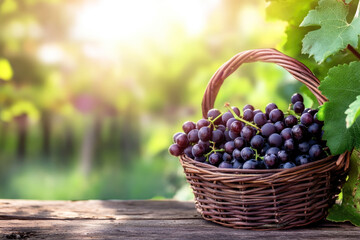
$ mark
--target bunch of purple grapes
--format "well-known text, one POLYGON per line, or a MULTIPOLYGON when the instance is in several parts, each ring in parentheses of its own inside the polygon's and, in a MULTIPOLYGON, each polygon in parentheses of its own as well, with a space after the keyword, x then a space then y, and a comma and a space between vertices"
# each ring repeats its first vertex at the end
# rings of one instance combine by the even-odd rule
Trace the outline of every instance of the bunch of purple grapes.
POLYGON ((208 119, 201 119, 195 123, 190 121, 185 122, 182 127, 183 131, 175 134, 173 138, 174 143, 169 148, 169 152, 174 156, 179 156, 183 154, 196 161, 206 163, 221 168, 250 169, 259 169, 290 168, 301 165, 321 159, 330 154, 327 151, 326 142, 322 140, 323 130, 322 132, 323 122, 317 119, 317 109, 305 108, 302 97, 299 93, 295 93, 291 98, 291 103, 286 113, 279 109, 276 104, 270 103, 267 105, 264 112, 249 105, 244 106, 242 116, 238 107, 231 107, 226 103, 227 111, 223 113, 216 109, 211 109, 207 114, 208 119))

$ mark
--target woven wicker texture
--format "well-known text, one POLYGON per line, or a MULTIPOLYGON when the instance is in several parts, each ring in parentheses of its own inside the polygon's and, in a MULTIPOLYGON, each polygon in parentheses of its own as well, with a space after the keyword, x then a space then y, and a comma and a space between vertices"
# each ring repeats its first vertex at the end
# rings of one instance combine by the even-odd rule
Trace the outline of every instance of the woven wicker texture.
MULTIPOLYGON (((179 157, 188 181, 191 186, 195 196, 196 208, 204 219, 229 227, 247 229, 283 229, 307 225, 318 221, 326 217, 328 208, 334 203, 347 174, 350 153, 346 152, 340 156, 330 157, 304 165, 289 169, 254 170, 234 169, 220 169, 211 165, 198 162, 183 155, 179 157)), ((236 55, 218 69, 209 82, 204 95, 202 105, 203 116, 206 117, 208 110, 213 108, 216 97, 223 82, 228 76, 240 67, 242 63, 247 63, 259 61, 275 63, 283 67, 297 79, 306 85, 316 97, 321 105, 327 100, 318 89, 319 81, 306 66, 296 60, 273 49, 258 49, 242 52, 236 55)))

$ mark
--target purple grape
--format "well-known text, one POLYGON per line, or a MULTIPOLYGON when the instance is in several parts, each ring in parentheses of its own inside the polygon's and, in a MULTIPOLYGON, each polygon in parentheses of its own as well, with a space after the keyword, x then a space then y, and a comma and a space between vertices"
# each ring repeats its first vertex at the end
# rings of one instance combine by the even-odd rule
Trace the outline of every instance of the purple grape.
POLYGON ((224 162, 225 161, 230 162, 232 158, 232 155, 226 152, 222 154, 224 155, 222 157, 224 162))
POLYGON ((239 149, 239 150, 243 148, 243 146, 244 148, 246 143, 244 138, 242 137, 238 137, 234 139, 234 144, 235 148, 239 149))
POLYGON ((186 156, 193 159, 194 157, 192 153, 192 150, 193 146, 189 146, 185 148, 184 151, 183 151, 186 156))
POLYGON ((181 155, 183 152, 182 148, 176 144, 172 144, 169 148, 168 150, 171 155, 176 156, 176 157, 181 155))
POLYGON ((250 147, 246 147, 241 150, 241 155, 242 159, 246 160, 245 161, 250 159, 254 157, 254 152, 250 147))
POLYGON ((189 145, 189 141, 186 134, 185 133, 181 133, 180 135, 179 133, 179 137, 178 135, 176 139, 176 144, 180 146, 181 148, 185 148, 189 145))
POLYGON ((266 106, 265 111, 267 116, 269 116, 271 111, 278 108, 276 104, 274 103, 270 103, 266 106))
POLYGON ((306 136, 306 131, 307 131, 306 127, 300 124, 298 125, 296 125, 292 127, 292 135, 295 139, 300 140, 306 137, 305 134, 306 136))
POLYGON ((203 141, 199 140, 198 143, 198 145, 200 145, 204 148, 204 152, 206 152, 210 149, 210 145, 211 145, 209 141, 203 141))
POLYGON ((223 141, 225 137, 223 132, 222 131, 217 129, 218 130, 214 130, 212 133, 212 137, 211 140, 216 143, 218 144, 222 142, 223 141))
POLYGON ((251 138, 255 135, 256 132, 255 132, 254 128, 246 125, 245 128, 244 126, 241 132, 241 137, 242 137, 248 142, 250 142, 251 138))
POLYGON ((218 119, 217 117, 222 114, 221 113, 218 109, 210 109, 207 114, 207 117, 211 119, 212 120, 216 119, 217 120, 213 123, 217 125, 221 123, 222 121, 223 120, 219 117, 218 119))
POLYGON ((287 162, 289 161, 289 157, 290 157, 288 153, 284 150, 280 150, 277 155, 279 160, 283 163, 287 162))
POLYGON ((274 125, 276 129, 277 132, 280 133, 281 133, 281 132, 285 127, 285 126, 284 122, 280 121, 277 121, 274 125))
POLYGON ((221 119, 222 117, 222 121, 225 126, 227 122, 227 121, 232 118, 233 118, 233 114, 230 112, 226 112, 222 115, 221 119))
POLYGON ((216 166, 221 162, 222 158, 221 154, 217 153, 211 153, 209 157, 209 163, 212 165, 216 166))
POLYGON ((314 122, 320 125, 321 127, 323 125, 323 121, 318 120, 318 113, 315 113, 314 117, 313 118, 314 122))
POLYGON ((308 152, 310 147, 308 142, 302 142, 298 144, 298 150, 302 153, 306 153, 308 152))
POLYGON ((226 130, 224 132, 225 137, 225 141, 231 141, 232 140, 229 134, 229 132, 230 131, 226 130))
POLYGON ((182 126, 183 131, 187 134, 192 130, 196 128, 196 124, 195 123, 190 121, 186 121, 182 126))
POLYGON ((210 140, 212 136, 212 132, 210 128, 208 127, 203 127, 199 130, 198 135, 199 139, 203 141, 208 141, 210 140))
POLYGON ((181 134, 183 133, 180 132, 178 132, 174 134, 173 137, 173 143, 176 143, 176 138, 181 134))
POLYGON ((297 157, 295 161, 296 165, 302 165, 306 164, 310 162, 310 158, 309 155, 301 155, 297 157))
POLYGON ((315 123, 311 124, 308 128, 308 132, 314 136, 319 136, 321 132, 321 127, 318 123, 315 123))
POLYGON ((303 103, 299 101, 297 102, 293 105, 293 109, 295 113, 300 114, 304 111, 304 107, 305 108, 303 103))
POLYGON ((269 117, 269 119, 274 123, 279 122, 277 121, 282 121, 284 119, 284 115, 282 111, 278 109, 274 109, 270 112, 269 117))
POLYGON ((249 109, 246 109, 243 114, 243 119, 247 121, 251 121, 249 122, 253 121, 254 115, 253 111, 249 109))
POLYGON ((238 149, 234 149, 234 152, 233 150, 232 155, 233 159, 240 160, 241 160, 241 151, 238 149))
POLYGON ((258 162, 254 159, 249 159, 251 160, 247 160, 243 165, 243 169, 256 169, 258 166, 258 162))
POLYGON ((254 123, 259 126, 263 126, 267 121, 266 115, 263 113, 256 113, 258 114, 254 115, 254 123))
POLYGON ((244 125, 244 123, 240 121, 236 120, 232 122, 230 126, 230 129, 229 130, 235 133, 238 133, 238 135, 241 131, 244 125))
POLYGON ((243 163, 242 163, 239 161, 235 159, 231 161, 232 164, 234 169, 242 169, 243 163))
POLYGON ((227 128, 223 125, 221 124, 217 126, 217 129, 222 131, 223 133, 226 129, 227 128))
POLYGON ((228 141, 230 142, 226 142, 224 146, 225 152, 230 153, 228 154, 232 154, 233 150, 234 152, 235 146, 234 141, 228 141))
POLYGON ((290 139, 292 136, 292 129, 290 128, 286 128, 282 130, 280 135, 281 135, 284 140, 290 139))
POLYGON ((264 157, 264 162, 268 168, 275 168, 277 164, 277 156, 274 154, 266 154, 264 157))
POLYGON ((270 145, 270 146, 275 147, 280 147, 282 144, 282 138, 278 133, 274 133, 270 135, 268 139, 268 141, 270 145))
POLYGON ((250 146, 256 149, 259 150, 263 147, 265 142, 263 137, 259 135, 255 135, 251 140, 250 144, 252 145, 250 146))
POLYGON ((276 132, 276 128, 275 128, 274 124, 270 123, 267 123, 261 127, 261 133, 264 137, 268 137, 272 134, 276 132))
POLYGON ((277 153, 281 150, 277 147, 270 147, 266 152, 266 154, 272 154, 277 155, 277 153))
POLYGON ((291 138, 286 140, 285 139, 284 145, 284 149, 287 151, 291 151, 295 150, 295 143, 293 139, 291 138))
POLYGON ((240 134, 238 133, 236 133, 230 130, 229 132, 229 136, 231 139, 232 140, 233 140, 240 136, 240 134))
POLYGON ((234 118, 231 118, 227 121, 226 126, 229 131, 230 129, 231 124, 235 121, 239 121, 238 120, 234 118))
POLYGON ((206 161, 206 157, 205 156, 201 156, 199 157, 195 157, 194 159, 195 161, 204 163, 206 161))
POLYGON ((226 161, 224 161, 220 163, 218 167, 221 168, 233 168, 233 166, 230 162, 226 161))
POLYGON ((263 112, 259 109, 257 109, 253 111, 254 116, 259 113, 261 113, 263 112))
POLYGON ((309 151, 309 154, 311 158, 315 160, 319 159, 323 156, 324 152, 322 148, 319 144, 316 144, 312 146, 311 147, 309 151))
POLYGON ((288 127, 292 127, 297 124, 298 121, 296 117, 292 115, 288 115, 290 116, 286 117, 284 121, 285 121, 285 125, 288 127))
POLYGON ((244 106, 243 111, 244 112, 246 111, 244 110, 250 109, 248 110, 254 111, 254 107, 252 105, 248 104, 244 106))
POLYGON ((309 113, 305 113, 301 115, 300 121, 303 125, 308 126, 313 123, 313 116, 309 113))
POLYGON ((287 169, 292 168, 297 166, 292 162, 286 162, 283 166, 284 169, 287 169))
POLYGON ((198 134, 198 129, 194 129, 190 131, 187 136, 190 143, 197 143, 199 141, 198 134))
POLYGON ((240 116, 240 112, 239 108, 238 108, 234 106, 232 107, 231 107, 233 111, 234 111, 237 116, 240 116))
POLYGON ((192 153, 194 157, 201 157, 205 152, 205 147, 203 145, 199 144, 195 144, 192 149, 192 153))
POLYGON ((267 143, 266 142, 260 152, 260 155, 263 156, 264 156, 269 149, 270 149, 270 145, 267 143))
POLYGON ((200 119, 196 124, 196 128, 198 129, 202 129, 200 128, 208 126, 210 125, 210 122, 208 120, 204 119, 200 119))
POLYGON ((299 101, 299 102, 303 102, 303 98, 301 94, 297 93, 296 93, 292 95, 291 100, 292 104, 294 104, 299 101))

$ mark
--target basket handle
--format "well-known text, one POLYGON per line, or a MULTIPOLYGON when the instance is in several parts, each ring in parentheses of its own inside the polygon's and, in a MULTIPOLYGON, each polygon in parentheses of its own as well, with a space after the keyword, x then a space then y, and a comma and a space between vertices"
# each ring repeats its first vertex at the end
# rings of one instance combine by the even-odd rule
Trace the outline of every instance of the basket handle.
POLYGON ((214 107, 214 103, 217 95, 225 79, 241 66, 244 63, 248 63, 260 61, 265 62, 274 63, 282 67, 286 70, 299 81, 305 84, 310 91, 315 95, 320 105, 327 101, 326 97, 322 95, 318 87, 320 83, 318 79, 313 74, 305 65, 295 59, 284 54, 274 49, 255 49, 238 53, 220 67, 215 73, 210 80, 205 91, 202 102, 202 113, 204 118, 207 118, 207 112, 214 107))

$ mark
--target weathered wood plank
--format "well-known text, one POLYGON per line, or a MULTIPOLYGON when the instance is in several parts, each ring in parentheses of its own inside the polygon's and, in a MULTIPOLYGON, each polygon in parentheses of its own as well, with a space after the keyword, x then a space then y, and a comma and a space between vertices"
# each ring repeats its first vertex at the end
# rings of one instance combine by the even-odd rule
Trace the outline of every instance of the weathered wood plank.
POLYGON ((341 224, 325 222, 310 227, 278 231, 255 231, 226 228, 203 220, 196 212, 193 202, 161 201, 45 201, 23 200, 0 200, 0 238, 11 239, 11 238, 28 239, 132 239, 236 239, 313 239, 360 239, 360 229, 346 223, 341 224))

